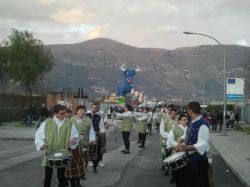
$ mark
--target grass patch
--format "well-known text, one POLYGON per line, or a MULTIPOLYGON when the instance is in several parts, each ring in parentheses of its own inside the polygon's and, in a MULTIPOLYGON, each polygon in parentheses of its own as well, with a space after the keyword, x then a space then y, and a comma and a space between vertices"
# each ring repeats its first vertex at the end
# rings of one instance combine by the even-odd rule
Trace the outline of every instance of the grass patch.
POLYGON ((245 133, 250 134, 250 127, 243 127, 239 125, 240 126, 235 127, 234 129, 238 131, 245 132, 245 133))

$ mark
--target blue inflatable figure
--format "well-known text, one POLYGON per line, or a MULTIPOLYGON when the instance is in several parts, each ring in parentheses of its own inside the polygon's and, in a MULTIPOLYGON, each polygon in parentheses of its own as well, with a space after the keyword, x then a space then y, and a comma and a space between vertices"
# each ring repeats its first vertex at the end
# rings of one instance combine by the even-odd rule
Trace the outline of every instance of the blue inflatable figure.
POLYGON ((133 88, 133 80, 136 75, 136 72, 140 71, 140 67, 139 69, 138 65, 136 69, 132 68, 126 68, 124 63, 120 68, 123 72, 124 77, 124 81, 123 83, 119 83, 117 86, 117 96, 124 96, 129 93, 130 93, 133 88))

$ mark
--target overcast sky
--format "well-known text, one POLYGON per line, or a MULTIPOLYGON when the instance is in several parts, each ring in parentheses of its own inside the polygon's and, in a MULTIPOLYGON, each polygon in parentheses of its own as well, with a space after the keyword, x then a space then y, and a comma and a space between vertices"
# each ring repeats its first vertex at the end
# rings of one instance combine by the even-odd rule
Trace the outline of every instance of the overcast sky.
POLYGON ((11 34, 11 29, 26 30, 33 32, 35 37, 41 40, 46 44, 73 43, 81 42, 99 37, 109 38, 137 47, 150 47, 170 49, 207 44, 215 44, 213 40, 205 37, 194 35, 185 35, 181 33, 184 31, 189 31, 206 34, 215 38, 224 44, 234 44, 250 46, 250 25, 249 21, 250 13, 250 0, 0 0, 0 42, 11 34))

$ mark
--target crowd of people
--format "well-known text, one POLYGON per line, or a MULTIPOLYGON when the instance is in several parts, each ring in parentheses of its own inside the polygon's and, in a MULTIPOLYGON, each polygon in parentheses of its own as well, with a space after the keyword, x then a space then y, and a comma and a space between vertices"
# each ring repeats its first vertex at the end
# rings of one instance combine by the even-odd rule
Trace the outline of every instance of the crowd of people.
POLYGON ((67 186, 76 187, 81 187, 80 180, 86 180, 86 176, 88 163, 92 163, 93 172, 97 174, 97 165, 103 166, 102 160, 103 154, 106 149, 106 140, 104 120, 99 111, 100 107, 99 103, 93 103, 89 112, 84 105, 79 105, 76 109, 75 114, 64 106, 59 104, 55 105, 53 109, 54 114, 52 118, 48 118, 42 122, 35 134, 35 143, 37 150, 41 150, 45 152, 45 155, 42 164, 45 169, 44 187, 50 187, 53 172, 53 168, 57 170, 58 187, 63 187, 67 186), (69 158, 71 162, 67 162, 69 158))
MULTIPOLYGON (((217 131, 217 124, 220 124, 220 113, 216 112, 208 113, 202 113, 200 103, 193 101, 188 104, 186 112, 181 112, 177 110, 173 104, 157 107, 153 109, 142 105, 134 109, 130 104, 126 104, 122 109, 110 107, 108 111, 108 118, 113 118, 122 120, 120 127, 124 144, 124 148, 121 152, 124 154, 130 154, 130 135, 135 126, 138 136, 138 146, 141 150, 146 148, 146 136, 152 134, 152 128, 155 128, 160 139, 162 165, 161 169, 164 171, 164 175, 172 175, 170 183, 176 183, 176 187, 205 187, 209 186, 209 182, 208 169, 209 169, 207 152, 209 148, 209 134, 212 126, 212 131, 217 131), (188 156, 188 161, 183 166, 175 168, 168 168, 167 163, 179 153, 188 156)), ((57 176, 60 187, 68 186, 75 187, 81 187, 80 180, 86 180, 86 175, 88 171, 88 166, 93 167, 93 172, 98 174, 98 166, 105 166, 102 162, 103 154, 106 150, 106 129, 110 126, 106 123, 106 119, 100 111, 100 103, 93 103, 89 112, 84 105, 79 105, 73 114, 71 110, 62 105, 55 105, 53 111, 53 116, 41 115, 39 119, 38 128, 35 137, 35 143, 38 150, 46 151, 42 164, 45 168, 44 187, 50 187, 53 169, 57 169, 57 176), (51 165, 48 161, 52 152, 55 156, 61 150, 65 150, 72 155, 71 162, 59 165, 51 165)), ((40 112, 45 114, 47 112, 43 112, 45 106, 43 104, 40 112)), ((231 117, 227 120, 230 121, 231 117)))

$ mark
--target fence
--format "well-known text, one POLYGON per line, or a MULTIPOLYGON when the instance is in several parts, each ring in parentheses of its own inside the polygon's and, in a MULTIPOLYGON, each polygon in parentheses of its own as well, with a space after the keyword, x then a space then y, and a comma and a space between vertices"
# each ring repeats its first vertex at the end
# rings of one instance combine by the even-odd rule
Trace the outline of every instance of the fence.
MULTIPOLYGON (((18 95, 13 93, 9 94, 6 94, 0 93, 0 121, 18 120, 22 120, 25 118, 27 110, 29 106, 28 97, 25 95, 18 95)), ((41 96, 34 96, 32 100, 32 103, 35 107, 36 111, 39 109, 42 103, 46 103, 46 98, 41 96)))

